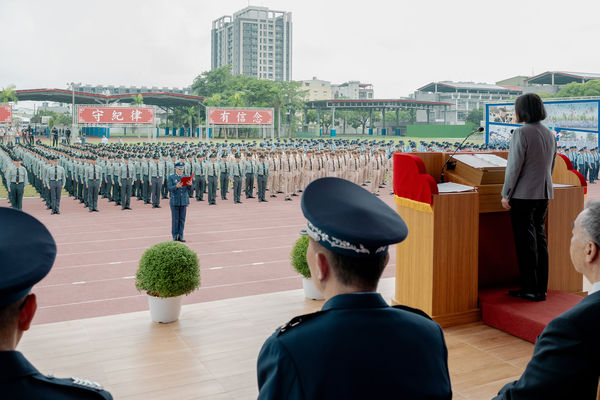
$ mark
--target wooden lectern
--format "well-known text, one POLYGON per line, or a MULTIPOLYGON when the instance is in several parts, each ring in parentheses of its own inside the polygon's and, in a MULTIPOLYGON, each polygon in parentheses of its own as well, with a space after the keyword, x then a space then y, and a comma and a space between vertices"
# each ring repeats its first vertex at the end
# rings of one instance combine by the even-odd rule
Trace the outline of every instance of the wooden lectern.
MULTIPOLYGON (((445 176, 450 183, 438 184, 442 167, 450 156, 445 153, 394 153, 394 188, 397 210, 408 226, 409 234, 405 241, 397 245, 395 298, 391 302, 423 309, 443 327, 478 321, 480 317, 478 305, 478 291, 482 288, 512 286, 519 276, 509 215, 500 203, 507 156, 506 152, 490 153, 462 153, 455 155, 445 176)), ((585 180, 574 170, 566 157, 557 155, 553 179, 555 184, 554 199, 550 201, 547 222, 549 256, 549 289, 580 293, 582 289, 582 276, 574 270, 570 260, 569 247, 572 224, 576 216, 583 208, 585 180)))

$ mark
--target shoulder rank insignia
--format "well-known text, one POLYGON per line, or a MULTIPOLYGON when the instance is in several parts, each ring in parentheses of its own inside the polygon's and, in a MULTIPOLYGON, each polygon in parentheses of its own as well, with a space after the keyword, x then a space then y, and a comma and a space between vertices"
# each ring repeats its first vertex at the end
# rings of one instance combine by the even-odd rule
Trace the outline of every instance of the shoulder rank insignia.
POLYGON ((97 382, 92 381, 84 379, 73 377, 71 378, 73 385, 74 385, 100 391, 103 390, 103 386, 97 382))
POLYGON ((301 324, 318 316, 326 312, 327 311, 318 311, 313 313, 297 316, 293 318, 286 324, 282 326, 278 329, 277 336, 278 336, 301 324))

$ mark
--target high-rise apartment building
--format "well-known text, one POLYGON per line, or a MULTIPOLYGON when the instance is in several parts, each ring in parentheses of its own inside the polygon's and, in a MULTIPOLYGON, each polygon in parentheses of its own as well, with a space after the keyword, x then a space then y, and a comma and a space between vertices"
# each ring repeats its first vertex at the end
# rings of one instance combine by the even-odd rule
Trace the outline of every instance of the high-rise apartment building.
POLYGON ((241 74, 258 78, 279 81, 290 81, 292 74, 292 20, 290 12, 269 10, 265 7, 250 6, 239 11, 230 16, 224 16, 214 21, 212 25, 211 46, 211 68, 215 69, 227 65, 231 65, 233 74, 241 74))

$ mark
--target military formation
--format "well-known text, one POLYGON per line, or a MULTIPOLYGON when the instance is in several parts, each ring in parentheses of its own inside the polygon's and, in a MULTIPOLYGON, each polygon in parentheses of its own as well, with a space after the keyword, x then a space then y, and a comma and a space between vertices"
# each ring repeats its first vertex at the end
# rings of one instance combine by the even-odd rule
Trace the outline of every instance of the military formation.
POLYGON ((573 168, 577 170, 589 183, 593 183, 597 180, 600 167, 600 155, 598 147, 588 149, 586 146, 579 149, 575 146, 567 147, 568 146, 558 147, 558 152, 566 156, 571 161, 573 168))
MULTIPOLYGON (((128 144, 82 144, 49 146, 39 141, 35 144, 23 144, 0 148, 0 171, 6 187, 10 189, 11 204, 16 208, 21 208, 23 188, 29 183, 36 189, 52 214, 60 214, 61 193, 63 189, 91 212, 99 212, 98 198, 103 198, 124 210, 132 210, 132 197, 154 208, 161 208, 161 200, 168 199, 167 178, 175 173, 175 163, 180 162, 184 164, 183 176, 193 176, 192 185, 188 192, 191 199, 213 205, 226 200, 240 205, 242 200, 255 199, 261 203, 280 196, 291 202, 311 181, 326 176, 343 178, 365 187, 377 196, 390 180, 393 152, 438 151, 452 151, 457 144, 448 142, 399 142, 388 140, 345 140, 285 139, 272 141, 150 143, 128 144)), ((467 150, 477 151, 503 148, 468 144, 467 150)))

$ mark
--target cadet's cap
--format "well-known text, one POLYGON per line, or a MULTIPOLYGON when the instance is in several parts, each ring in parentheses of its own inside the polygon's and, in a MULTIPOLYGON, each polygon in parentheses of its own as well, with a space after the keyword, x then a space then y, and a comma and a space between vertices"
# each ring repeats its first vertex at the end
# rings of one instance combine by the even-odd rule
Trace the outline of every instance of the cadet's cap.
POLYGON ((180 169, 182 169, 184 167, 184 163, 182 162, 178 162, 174 164, 174 167, 180 169))
POLYGON ((240 154, 238 153, 236 153, 234 157, 237 159, 241 158, 240 157, 240 154))
POLYGON ((0 231, 0 273, 3 277, 0 281, 0 306, 6 306, 18 300, 28 294, 32 287, 46 276, 50 270, 54 262, 56 254, 56 244, 48 229, 39 221, 27 213, 9 208, 0 207, 0 219, 3 227, 0 231))
POLYGON ((303 213, 307 220, 306 232, 313 239, 330 251, 344 255, 356 257, 370 257, 387 253, 388 245, 401 242, 406 238, 408 231, 406 224, 396 212, 377 197, 361 187, 349 181, 339 178, 327 177, 318 179, 310 183, 304 190, 301 201, 301 206, 303 213))

